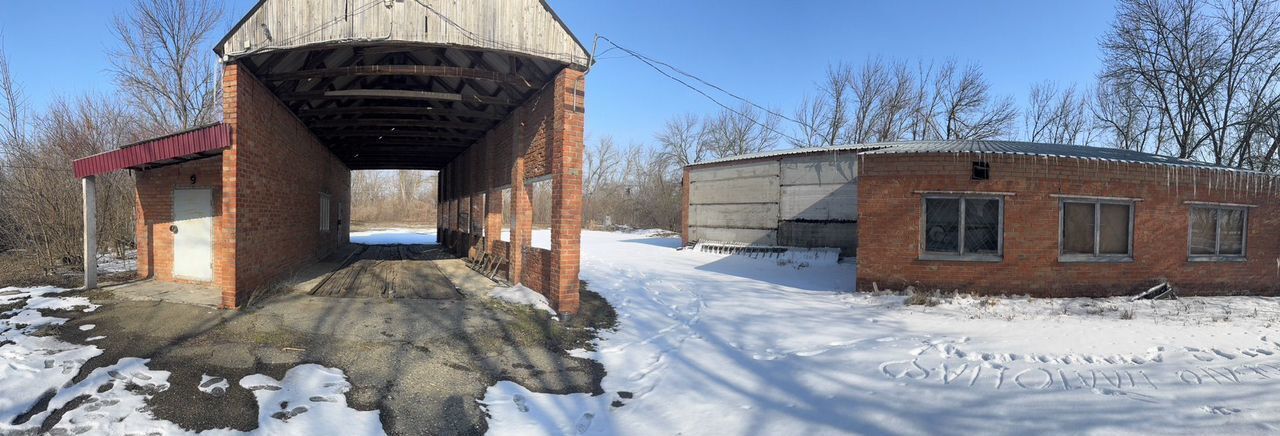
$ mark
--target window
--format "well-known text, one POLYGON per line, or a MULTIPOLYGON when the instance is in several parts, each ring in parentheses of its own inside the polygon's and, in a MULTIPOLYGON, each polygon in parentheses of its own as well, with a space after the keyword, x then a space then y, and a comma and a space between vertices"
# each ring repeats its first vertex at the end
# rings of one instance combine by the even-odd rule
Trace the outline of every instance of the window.
POLYGON ((512 209, 512 190, 509 186, 501 190, 501 206, 502 224, 499 236, 499 240, 507 242, 511 242, 511 230, 514 223, 514 217, 512 209))
POLYGON ((1189 241, 1189 255, 1192 260, 1236 260, 1245 258, 1245 237, 1247 225, 1247 209, 1237 207, 1195 206, 1190 210, 1189 241))
POLYGON ((533 232, 531 236, 530 246, 537 248, 552 249, 550 230, 552 226, 553 207, 553 186, 550 177, 546 176, 526 182, 526 191, 531 205, 533 232))
POLYGON ((479 193, 477 197, 472 199, 473 215, 476 218, 472 220, 471 233, 478 235, 482 237, 486 236, 485 226, 487 218, 487 197, 486 193, 479 193))
POLYGON ((1132 260, 1133 203, 1129 201, 1074 199, 1061 201, 1061 220, 1060 261, 1115 261, 1132 260))
POLYGON ((320 231, 325 232, 330 232, 331 226, 330 195, 322 193, 320 195, 319 207, 320 211, 320 231))
POLYGON ((956 260, 999 261, 1002 253, 1003 203, 1000 198, 959 196, 959 197, 931 197, 924 198, 924 248, 921 258, 927 260, 956 260))

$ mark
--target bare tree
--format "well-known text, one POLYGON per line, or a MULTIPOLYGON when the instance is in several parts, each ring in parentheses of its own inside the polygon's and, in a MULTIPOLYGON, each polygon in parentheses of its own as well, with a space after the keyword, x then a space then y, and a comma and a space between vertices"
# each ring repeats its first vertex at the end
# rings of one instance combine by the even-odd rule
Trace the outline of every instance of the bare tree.
POLYGON ((733 110, 724 109, 706 123, 707 139, 712 157, 734 156, 773 149, 780 140, 779 126, 781 118, 775 112, 759 111, 746 103, 733 110))
POLYGON ((588 220, 595 217, 595 209, 597 197, 614 179, 618 169, 620 157, 616 148, 612 137, 606 136, 595 142, 594 146, 588 148, 584 154, 584 169, 583 186, 584 212, 588 220))
MULTIPOLYGON (((15 82, 12 77, 12 73, 2 39, 0 39, 0 143, 9 147, 19 146, 25 142, 27 123, 25 111, 26 101, 22 90, 15 82)), ((3 159, 6 147, 0 147, 0 159, 3 159)))
POLYGON ((221 21, 223 14, 221 3, 212 0, 134 0, 127 15, 116 17, 112 31, 120 41, 120 48, 112 52, 112 68, 118 84, 137 110, 144 115, 148 130, 154 133, 166 133, 211 122, 217 119, 219 107, 218 67, 206 44, 221 21))
POLYGON ((660 157, 664 160, 670 162, 681 168, 690 164, 702 161, 710 155, 709 145, 707 139, 707 132, 698 116, 691 114, 673 116, 665 124, 662 130, 655 136, 661 148, 660 157))
POLYGON ((849 125, 842 133, 841 142, 849 144, 858 144, 871 142, 874 137, 876 121, 885 94, 889 92, 890 80, 886 73, 886 68, 882 58, 868 59, 856 72, 849 73, 849 86, 852 94, 851 111, 849 125))
POLYGON ((1153 149, 1170 151, 1180 157, 1206 159, 1218 164, 1254 168, 1267 166, 1275 113, 1280 106, 1280 12, 1275 0, 1123 0, 1119 5, 1115 22, 1100 44, 1104 54, 1104 69, 1099 80, 1106 85, 1099 88, 1118 95, 1099 95, 1098 103, 1110 105, 1096 110, 1111 120, 1150 118, 1141 124, 1153 126, 1153 149))
POLYGON ((850 89, 853 71, 850 66, 841 64, 837 66, 829 66, 824 81, 819 85, 820 91, 818 97, 805 96, 795 113, 795 118, 801 122, 800 128, 801 132, 800 138, 790 139, 791 144, 796 147, 813 147, 837 145, 849 136, 846 132, 850 119, 850 89))
POLYGON ((939 123, 943 128, 942 137, 946 139, 990 139, 1010 135, 1017 112, 1011 99, 1007 98, 993 100, 990 95, 990 84, 985 80, 979 67, 974 63, 959 71, 954 61, 945 63, 938 78, 939 90, 938 95, 942 104, 939 123))
POLYGON ((1055 84, 1048 82, 1032 85, 1028 95, 1027 107, 1023 114, 1025 127, 1025 133, 1029 141, 1068 144, 1088 143, 1089 122, 1088 109, 1089 101, 1087 97, 1079 92, 1074 85, 1061 89, 1055 84))

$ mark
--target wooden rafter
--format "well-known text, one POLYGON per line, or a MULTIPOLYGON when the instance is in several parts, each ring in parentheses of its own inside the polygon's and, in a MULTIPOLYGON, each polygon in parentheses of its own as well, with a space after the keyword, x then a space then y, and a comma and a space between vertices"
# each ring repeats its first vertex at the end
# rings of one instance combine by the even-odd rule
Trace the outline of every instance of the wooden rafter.
POLYGON ((263 81, 272 82, 347 76, 427 76, 494 81, 520 87, 529 88, 533 86, 522 76, 478 69, 444 66, 410 65, 359 65, 355 66, 326 68, 310 68, 292 72, 268 74, 263 77, 263 81))

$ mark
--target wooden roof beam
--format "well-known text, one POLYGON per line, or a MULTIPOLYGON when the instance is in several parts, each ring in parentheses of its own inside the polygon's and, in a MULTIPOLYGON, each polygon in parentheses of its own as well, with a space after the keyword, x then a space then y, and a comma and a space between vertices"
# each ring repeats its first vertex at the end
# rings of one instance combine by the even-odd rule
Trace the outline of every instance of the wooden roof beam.
POLYGON ((423 76, 448 77, 464 79, 487 80, 524 88, 530 88, 534 87, 523 76, 480 69, 445 66, 410 65, 362 65, 344 67, 307 69, 291 72, 264 75, 262 79, 269 82, 286 81, 341 76, 423 76))

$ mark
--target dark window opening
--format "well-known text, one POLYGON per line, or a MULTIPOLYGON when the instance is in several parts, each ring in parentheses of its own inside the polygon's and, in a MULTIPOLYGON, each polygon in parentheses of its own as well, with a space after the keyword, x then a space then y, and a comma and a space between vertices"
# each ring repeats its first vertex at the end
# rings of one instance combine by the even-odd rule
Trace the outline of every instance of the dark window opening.
POLYGON ((985 162, 973 162, 972 173, 971 180, 990 180, 990 168, 989 163, 985 162))

